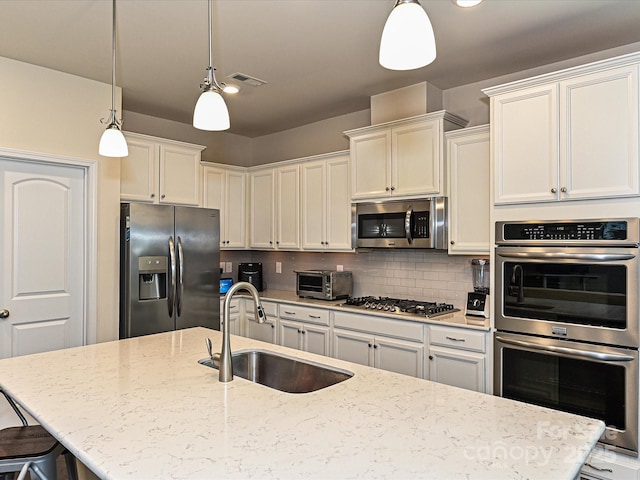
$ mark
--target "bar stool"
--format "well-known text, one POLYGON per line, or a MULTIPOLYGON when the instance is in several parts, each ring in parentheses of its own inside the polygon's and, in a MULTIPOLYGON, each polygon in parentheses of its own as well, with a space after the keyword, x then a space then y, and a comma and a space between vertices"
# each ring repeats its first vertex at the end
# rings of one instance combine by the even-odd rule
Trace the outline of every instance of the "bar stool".
POLYGON ((74 457, 53 437, 40 425, 29 425, 26 419, 13 400, 7 393, 0 389, 8 402, 21 421, 22 426, 16 427, 11 427, 0 430, 0 479, 14 479, 15 473, 20 472, 19 479, 25 478, 28 472, 32 480, 56 480, 57 476, 56 469, 56 462, 59 455, 64 455, 69 480, 77 480, 77 469, 74 457))

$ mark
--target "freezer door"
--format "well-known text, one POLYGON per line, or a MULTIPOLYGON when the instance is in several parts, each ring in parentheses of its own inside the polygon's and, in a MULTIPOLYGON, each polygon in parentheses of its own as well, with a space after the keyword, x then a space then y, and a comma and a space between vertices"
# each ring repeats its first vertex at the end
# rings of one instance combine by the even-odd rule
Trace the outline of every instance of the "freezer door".
POLYGON ((177 329, 201 326, 220 330, 219 293, 219 210, 176 206, 175 211, 175 241, 178 254, 176 305, 176 313, 175 324, 177 329))
POLYGON ((170 250, 170 240, 174 232, 174 206, 169 206, 130 203, 121 205, 121 259, 120 338, 125 338, 174 330, 175 326, 171 304, 173 296, 171 291, 172 275, 172 256, 170 250))

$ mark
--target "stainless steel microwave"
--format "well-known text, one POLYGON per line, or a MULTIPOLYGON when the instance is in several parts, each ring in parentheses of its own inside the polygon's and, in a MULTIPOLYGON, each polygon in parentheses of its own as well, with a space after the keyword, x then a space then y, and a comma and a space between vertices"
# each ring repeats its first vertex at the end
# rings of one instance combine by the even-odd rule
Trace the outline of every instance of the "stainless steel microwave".
POLYGON ((352 272, 341 272, 330 270, 308 270, 306 271, 296 271, 296 292, 298 296, 327 300, 333 300, 350 297, 353 289, 352 272))
POLYGON ((447 197, 433 197, 417 200, 388 201, 372 203, 359 203, 352 206, 352 240, 356 248, 397 248, 420 249, 447 249, 447 236, 448 231, 446 214, 447 206, 447 197))

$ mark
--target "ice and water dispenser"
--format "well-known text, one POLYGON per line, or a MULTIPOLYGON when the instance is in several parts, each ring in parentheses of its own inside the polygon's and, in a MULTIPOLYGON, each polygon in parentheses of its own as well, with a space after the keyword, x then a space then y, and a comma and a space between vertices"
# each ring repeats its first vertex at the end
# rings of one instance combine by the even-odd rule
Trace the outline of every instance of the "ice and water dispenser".
POLYGON ((167 284, 166 280, 167 272, 167 256, 143 256, 138 258, 139 282, 139 300, 150 300, 163 299, 167 297, 167 284))

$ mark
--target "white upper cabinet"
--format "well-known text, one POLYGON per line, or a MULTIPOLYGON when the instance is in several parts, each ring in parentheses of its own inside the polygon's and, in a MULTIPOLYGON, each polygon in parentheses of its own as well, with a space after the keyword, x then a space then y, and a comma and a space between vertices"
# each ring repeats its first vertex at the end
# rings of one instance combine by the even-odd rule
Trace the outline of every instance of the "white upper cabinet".
POLYGON ((491 97, 492 154, 495 167, 494 182, 494 203, 499 204, 544 202, 640 195, 638 163, 638 64, 640 56, 630 55, 483 90, 491 97))
POLYGON ((132 133, 125 132, 129 150, 129 156, 121 158, 121 200, 152 203, 192 205, 196 206, 200 205, 200 166, 201 152, 206 147, 132 133))
POLYGON ((343 152, 323 158, 302 163, 301 171, 302 248, 306 250, 351 250, 351 211, 349 154, 343 152))
POLYGON ((244 168, 235 168, 221 165, 205 164, 203 168, 203 194, 202 207, 220 209, 220 248, 225 249, 242 249, 246 247, 246 173, 244 168))
POLYGON ((291 164, 279 167, 254 170, 249 173, 250 183, 250 222, 251 226, 250 239, 250 247, 262 249, 281 249, 296 250, 300 248, 300 168, 299 164, 291 164))
POLYGON ((344 132, 350 137, 352 197, 354 201, 393 197, 399 198, 442 195, 446 194, 445 174, 443 160, 443 133, 447 130, 464 127, 467 122, 457 116, 442 111, 344 132))
POLYGON ((445 135, 449 186, 449 239, 448 254, 490 254, 490 149, 489 126, 485 125, 449 132, 445 135))

